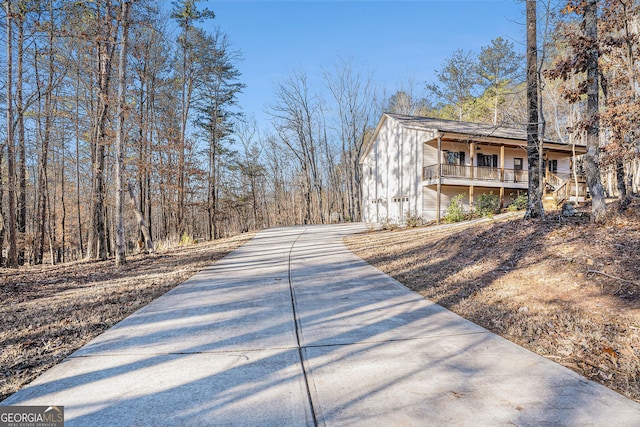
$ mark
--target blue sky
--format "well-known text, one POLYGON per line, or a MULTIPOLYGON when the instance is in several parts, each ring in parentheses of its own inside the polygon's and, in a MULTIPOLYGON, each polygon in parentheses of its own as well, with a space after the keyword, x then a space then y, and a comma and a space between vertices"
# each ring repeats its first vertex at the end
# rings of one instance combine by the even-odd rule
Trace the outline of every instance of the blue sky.
POLYGON ((433 0, 393 1, 371 0, 339 1, 290 0, 286 1, 256 0, 210 0, 198 2, 198 8, 207 7, 215 12, 217 17, 202 26, 212 28, 217 26, 227 34, 234 48, 241 51, 244 59, 237 65, 247 86, 239 101, 245 114, 256 118, 261 128, 268 127, 268 118, 264 111, 274 100, 274 86, 296 68, 306 70, 315 93, 322 90, 321 69, 331 69, 340 57, 352 58, 353 64, 364 74, 372 73, 376 88, 392 95, 397 89, 406 89, 412 80, 418 95, 426 83, 435 81, 434 71, 457 49, 478 51, 499 36, 511 40, 517 49, 524 51, 524 2, 516 0, 433 0))

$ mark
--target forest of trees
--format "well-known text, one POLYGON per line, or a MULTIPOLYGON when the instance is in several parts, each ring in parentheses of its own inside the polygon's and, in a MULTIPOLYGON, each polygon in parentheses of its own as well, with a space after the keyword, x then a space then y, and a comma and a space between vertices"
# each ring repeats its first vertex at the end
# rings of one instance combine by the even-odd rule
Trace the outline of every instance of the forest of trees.
MULTIPOLYGON (((1 93, 6 119, 0 127, 0 265, 4 266, 63 262, 82 258, 103 259, 114 256, 118 264, 126 262, 127 254, 192 240, 209 240, 272 226, 360 220, 360 158, 365 142, 383 111, 523 127, 528 123, 526 61, 510 41, 498 36, 478 52, 458 48, 435 74, 435 82, 423 82, 389 94, 374 85, 373 77, 356 71, 350 59, 339 59, 319 72, 324 88, 312 87, 309 70, 296 69, 276 82, 275 96, 267 110, 273 125, 270 131, 259 129, 254 119, 244 117, 236 96, 245 89, 238 66, 243 56, 221 28, 206 32, 203 23, 215 22, 214 12, 200 7, 197 0, 175 0, 169 14, 151 0, 70 1, 66 0, 3 0, 5 41, 1 93)), ((640 43, 640 9, 634 0, 525 1, 537 7, 537 57, 535 64, 538 132, 550 138, 567 142, 590 143, 593 149, 583 163, 598 179, 604 195, 624 197, 640 187, 637 132, 640 121, 638 63, 640 43)))
POLYGON ((120 264, 130 250, 149 250, 164 240, 199 237, 206 239, 256 226, 247 223, 249 211, 243 204, 248 179, 226 176, 227 172, 240 176, 240 164, 232 164, 227 151, 235 117, 236 94, 244 88, 235 64, 241 54, 232 48, 224 31, 204 32, 198 24, 215 17, 211 10, 199 10, 193 0, 176 1, 169 16, 155 1, 99 1, 14 0, 3 2, 5 14, 6 67, 3 71, 6 120, 2 129, 0 205, 0 241, 5 265, 64 261, 83 257, 103 259, 113 255, 120 264), (169 28, 178 28, 178 34, 171 40, 169 28), (236 201, 235 206, 227 206, 230 200, 236 201))

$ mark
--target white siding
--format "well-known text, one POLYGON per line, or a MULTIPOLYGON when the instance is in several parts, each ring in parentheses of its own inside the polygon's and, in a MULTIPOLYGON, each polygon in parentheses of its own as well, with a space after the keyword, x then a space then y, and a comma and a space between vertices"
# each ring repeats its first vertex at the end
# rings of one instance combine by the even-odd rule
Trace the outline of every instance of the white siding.
POLYGON ((570 168, 571 162, 570 158, 565 157, 563 158, 561 154, 557 153, 551 153, 551 151, 548 155, 548 159, 553 160, 557 160, 558 167, 557 171, 558 175, 569 175, 571 170, 570 168))
POLYGON ((436 219, 436 207, 437 193, 435 188, 423 187, 423 206, 422 215, 425 220, 432 220, 436 219))
POLYGON ((437 147, 424 143, 423 146, 423 164, 424 166, 428 166, 437 164, 437 147))
POLYGON ((523 171, 528 169, 527 158, 527 153, 524 149, 514 148, 505 148, 505 163, 504 165, 505 169, 514 169, 514 158, 522 158, 523 171))
POLYGON ((422 182, 422 141, 427 132, 401 127, 398 122, 390 118, 386 117, 380 128, 371 148, 363 162, 363 222, 383 222, 388 221, 402 224, 408 212, 412 215, 421 212, 422 198, 421 186, 422 182))
MULTIPOLYGON (((464 194, 463 204, 465 211, 469 211, 468 187, 456 186, 442 186, 441 193, 441 218, 444 217, 452 199, 459 194, 464 194)), ((423 208, 423 218, 426 220, 436 220, 437 193, 436 188, 434 185, 433 187, 423 187, 423 194, 424 199, 423 208)))

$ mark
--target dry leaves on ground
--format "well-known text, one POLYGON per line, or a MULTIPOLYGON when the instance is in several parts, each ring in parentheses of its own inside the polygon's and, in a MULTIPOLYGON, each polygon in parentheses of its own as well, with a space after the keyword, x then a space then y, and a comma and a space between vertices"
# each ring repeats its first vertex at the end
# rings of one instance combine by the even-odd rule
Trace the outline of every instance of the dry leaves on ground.
POLYGON ((117 269, 113 260, 99 262, 84 261, 54 266, 29 266, 14 270, 2 270, 0 287, 0 400, 6 398, 49 368, 102 332, 122 319, 187 279, 198 271, 224 256, 251 238, 249 233, 240 236, 194 245, 180 247, 159 253, 129 257, 126 265, 117 269))
POLYGON ((492 331, 532 351, 545 356, 613 389, 632 399, 640 401, 640 203, 636 200, 625 213, 612 215, 605 225, 597 226, 585 220, 568 220, 556 216, 544 221, 526 221, 515 219, 438 230, 429 227, 391 232, 374 232, 347 238, 347 244, 356 254, 427 298, 492 331))

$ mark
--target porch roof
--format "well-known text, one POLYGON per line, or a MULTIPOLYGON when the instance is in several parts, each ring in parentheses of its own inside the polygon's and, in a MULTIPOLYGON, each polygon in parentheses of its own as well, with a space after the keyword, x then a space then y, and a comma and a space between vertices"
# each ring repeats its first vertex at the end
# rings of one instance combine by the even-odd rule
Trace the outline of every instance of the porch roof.
POLYGON ((487 124, 468 122, 464 122, 426 117, 411 116, 398 114, 384 113, 397 121, 404 127, 433 132, 457 134, 466 136, 469 139, 474 139, 478 137, 488 137, 505 139, 520 140, 527 141, 527 136, 526 129, 522 129, 504 126, 495 126, 491 124, 487 124))
MULTIPOLYGON (((438 141, 433 135, 440 134, 443 140, 466 142, 474 142, 482 144, 491 144, 521 147, 526 147, 527 141, 527 132, 525 127, 518 128, 507 126, 497 126, 490 124, 457 121, 389 113, 384 113, 364 152, 363 158, 367 155, 384 121, 388 119, 392 119, 405 128, 423 131, 427 134, 425 142, 438 141)), ((543 148, 557 152, 563 152, 571 155, 574 149, 571 145, 549 139, 545 139, 543 148)), ((578 155, 586 153, 586 146, 575 144, 575 152, 578 155)))

